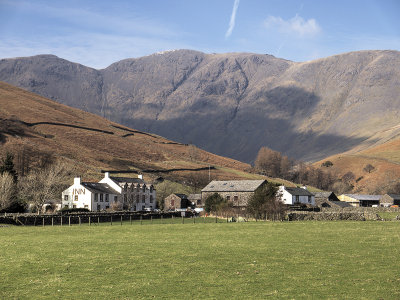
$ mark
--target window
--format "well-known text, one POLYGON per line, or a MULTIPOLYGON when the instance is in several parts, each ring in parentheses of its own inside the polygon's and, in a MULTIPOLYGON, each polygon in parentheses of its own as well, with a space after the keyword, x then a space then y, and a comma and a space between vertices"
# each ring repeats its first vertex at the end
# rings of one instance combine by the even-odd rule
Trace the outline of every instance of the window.
POLYGON ((134 196, 132 193, 130 197, 130 202, 133 203, 134 201, 134 196))
POLYGON ((69 200, 69 196, 68 195, 64 195, 64 201, 68 201, 69 200))
POLYGON ((101 209, 101 207, 98 203, 97 207, 97 211, 100 211, 101 209))
POLYGON ((201 205, 201 200, 199 198, 197 201, 197 205, 201 205))
POLYGON ((118 197, 116 196, 114 196, 114 202, 118 202, 118 197))
POLYGON ((95 193, 94 196, 94 202, 97 202, 98 200, 98 193, 95 193))
POLYGON ((103 194, 100 194, 100 202, 103 202, 103 194))
POLYGON ((153 203, 153 197, 154 196, 150 195, 150 203, 153 203))
POLYGON ((312 199, 311 200, 311 196, 308 196, 308 203, 311 203, 312 199))
POLYGON ((109 209, 109 206, 104 207, 107 209, 109 209))
POLYGON ((226 200, 229 201, 230 201, 230 196, 226 196, 226 200))
POLYGON ((109 194, 105 194, 105 202, 109 202, 109 194))
POLYGON ((175 205, 175 200, 173 198, 171 201, 171 206, 174 207, 175 205))
POLYGON ((299 203, 300 202, 299 197, 299 195, 296 195, 296 198, 295 203, 299 203))
POLYGON ((142 203, 145 203, 145 195, 143 195, 142 198, 142 203))
POLYGON ((74 201, 78 201, 78 195, 75 195, 74 197, 74 201))
POLYGON ((147 191, 146 190, 146 186, 144 184, 143 186, 143 192, 147 191))
POLYGON ((136 201, 138 204, 140 200, 139 199, 139 195, 137 195, 136 199, 137 197, 136 201))
POLYGON ((238 196, 234 196, 234 202, 238 202, 238 196))
POLYGON ((76 208, 78 206, 74 205, 73 204, 73 208, 76 208))
POLYGON ((127 201, 127 196, 128 195, 124 194, 124 203, 128 202, 127 201))

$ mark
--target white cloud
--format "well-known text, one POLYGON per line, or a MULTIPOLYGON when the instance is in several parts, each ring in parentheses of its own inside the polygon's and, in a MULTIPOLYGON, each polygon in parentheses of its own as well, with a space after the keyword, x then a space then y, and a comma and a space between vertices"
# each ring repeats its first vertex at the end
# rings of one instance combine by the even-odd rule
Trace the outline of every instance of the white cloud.
POLYGON ((226 39, 227 38, 231 35, 234 28, 235 24, 236 15, 240 0, 235 0, 234 3, 232 12, 229 24, 229 27, 225 35, 226 39))
POLYGON ((282 33, 290 34, 294 34, 303 37, 312 37, 316 35, 322 31, 320 27, 315 19, 311 19, 305 20, 297 15, 289 20, 285 20, 280 17, 270 16, 264 21, 265 28, 270 29, 276 29, 282 33))

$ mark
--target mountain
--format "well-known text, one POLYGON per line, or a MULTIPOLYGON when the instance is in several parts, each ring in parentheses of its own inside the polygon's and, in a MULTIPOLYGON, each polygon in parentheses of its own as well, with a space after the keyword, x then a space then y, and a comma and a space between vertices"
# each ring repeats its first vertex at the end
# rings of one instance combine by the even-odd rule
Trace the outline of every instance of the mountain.
POLYGON ((295 158, 307 161, 317 161, 329 156, 355 149, 367 149, 387 142, 400 133, 398 117, 400 113, 400 51, 363 51, 347 53, 312 61, 298 63, 266 55, 246 53, 209 54, 188 50, 177 50, 117 62, 102 70, 96 70, 49 55, 0 60, 0 80, 10 83, 67 105, 83 109, 136 129, 155 133, 179 142, 192 144, 211 152, 248 162, 253 161, 260 147, 267 146, 295 158))
POLYGON ((181 144, 156 135, 132 129, 107 120, 94 114, 66 106, 27 91, 15 87, 5 83, 0 82, 0 157, 4 157, 6 151, 12 152, 15 156, 14 160, 19 169, 20 176, 24 169, 20 166, 32 166, 59 158, 65 161, 86 179, 97 180, 101 178, 101 170, 119 171, 124 170, 140 172, 153 179, 159 176, 179 181, 189 180, 191 175, 198 174, 208 177, 209 169, 213 178, 235 178, 240 179, 261 177, 245 172, 251 167, 244 163, 209 153, 191 145, 181 144))

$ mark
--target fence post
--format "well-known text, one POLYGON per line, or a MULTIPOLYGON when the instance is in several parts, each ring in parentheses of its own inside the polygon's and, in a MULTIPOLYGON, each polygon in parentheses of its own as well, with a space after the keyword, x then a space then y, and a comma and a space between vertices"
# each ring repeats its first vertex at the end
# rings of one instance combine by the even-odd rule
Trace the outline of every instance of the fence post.
POLYGON ((69 226, 71 226, 71 216, 69 216, 68 218, 69 222, 68 220, 69 223, 69 226))
POLYGON ((122 214, 120 218, 121 220, 121 227, 122 225, 122 220, 123 222, 122 218, 123 220, 122 214))
POLYGON ((132 226, 132 215, 130 213, 130 223, 132 226))
POLYGON ((89 226, 91 226, 91 217, 89 215, 89 226))
POLYGON ((161 221, 161 224, 163 224, 163 215, 161 213, 161 219, 160 217, 161 221))
POLYGON ((54 217, 52 215, 52 226, 54 226, 54 217))
POLYGON ((142 214, 140 217, 140 223, 142 226, 142 214))
POLYGON ((182 215, 182 224, 184 224, 184 217, 182 215))
POLYGON ((99 217, 98 215, 97 222, 98 220, 98 226, 100 222, 99 221, 99 217))
POLYGON ((112 227, 112 223, 113 219, 111 214, 111 221, 110 219, 111 223, 110 223, 112 227))
POLYGON ((43 228, 45 225, 45 220, 43 216, 42 218, 43 228))
POLYGON ((81 226, 81 216, 78 217, 79 222, 79 226, 81 226))
POLYGON ((192 216, 193 220, 193 224, 195 224, 195 216, 192 216))
POLYGON ((62 227, 63 225, 63 218, 64 217, 60 216, 60 223, 62 227))
POLYGON ((153 224, 153 216, 151 214, 151 224, 153 224))

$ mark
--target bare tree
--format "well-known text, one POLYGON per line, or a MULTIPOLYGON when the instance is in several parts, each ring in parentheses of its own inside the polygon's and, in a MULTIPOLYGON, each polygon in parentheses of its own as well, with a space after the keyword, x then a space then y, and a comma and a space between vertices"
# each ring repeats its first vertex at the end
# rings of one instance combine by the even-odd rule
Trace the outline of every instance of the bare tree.
POLYGON ((6 172, 2 173, 4 174, 0 174, 0 210, 8 208, 13 203, 15 194, 15 187, 14 180, 13 176, 6 172))
POLYGON ((367 164, 364 168, 363 170, 366 172, 370 173, 376 168, 370 164, 367 164))
POLYGON ((68 185, 68 181, 71 173, 66 164, 61 162, 57 162, 51 165, 50 165, 45 168, 36 170, 31 170, 28 175, 20 179, 20 197, 26 200, 26 202, 34 204, 33 205, 39 214, 40 213, 46 201, 61 198, 61 193, 68 185))

